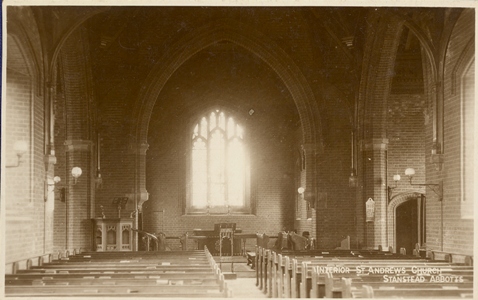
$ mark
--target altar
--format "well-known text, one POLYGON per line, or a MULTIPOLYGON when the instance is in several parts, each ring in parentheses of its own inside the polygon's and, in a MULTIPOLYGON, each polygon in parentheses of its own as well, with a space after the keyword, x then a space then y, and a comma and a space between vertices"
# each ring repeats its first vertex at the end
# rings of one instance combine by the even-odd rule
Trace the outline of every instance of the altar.
MULTIPOLYGON (((197 229, 193 229, 194 237, 198 244, 198 249, 204 249, 205 245, 213 256, 219 256, 220 247, 219 234, 220 224, 215 224, 214 230, 209 230, 197 229)), ((242 251, 241 242, 242 238, 239 236, 236 238, 235 236, 233 243, 234 256, 238 256, 243 255, 242 251)), ((231 242, 229 238, 223 238, 222 251, 223 256, 231 256, 231 242)), ((236 228, 234 223, 234 234, 238 234, 242 233, 242 229, 236 228)))

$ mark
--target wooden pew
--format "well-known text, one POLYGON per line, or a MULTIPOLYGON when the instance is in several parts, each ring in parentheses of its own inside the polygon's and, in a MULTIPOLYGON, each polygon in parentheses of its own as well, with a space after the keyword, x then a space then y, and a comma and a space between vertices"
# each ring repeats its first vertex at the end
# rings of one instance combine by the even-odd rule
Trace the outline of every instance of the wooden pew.
MULTIPOLYGON (((256 285, 263 291, 265 287, 264 281, 262 280, 265 275, 264 269, 266 266, 266 262, 264 257, 267 255, 266 252, 270 238, 267 234, 263 233, 256 233, 256 244, 254 257, 254 261, 255 261, 253 265, 256 270, 256 285)), ((247 254, 252 255, 253 254, 247 254)))
MULTIPOLYGON (((465 264, 450 264, 451 260, 445 256, 438 261, 432 261, 419 256, 394 254, 391 250, 387 251, 377 250, 367 250, 363 251, 334 249, 335 250, 283 251, 258 251, 259 261, 263 261, 261 270, 257 274, 257 281, 266 283, 263 289, 270 297, 278 298, 285 297, 306 297, 310 293, 312 297, 325 294, 325 279, 321 280, 311 272, 312 267, 327 264, 340 264, 352 267, 359 265, 366 267, 392 266, 406 268, 406 272, 411 272, 412 266, 425 268, 434 267, 440 268, 443 275, 461 276, 464 282, 457 285, 444 285, 439 283, 421 284, 422 288, 426 286, 431 290, 439 288, 444 289, 458 289, 457 295, 470 295, 468 290, 473 280, 473 268, 464 266, 470 264, 471 258, 465 259, 465 264), (316 277, 315 281, 320 283, 311 284, 314 276, 316 277), (291 256, 297 261, 292 262, 291 256), (305 262, 305 267, 301 264, 305 262)), ((352 274, 345 274, 344 278, 349 277, 353 284, 354 296, 366 296, 373 292, 374 288, 383 288, 392 284, 383 282, 383 275, 365 277, 352 274)), ((339 279, 333 277, 329 288, 332 292, 332 296, 341 296, 344 284, 341 280, 342 274, 338 274, 339 279)), ((403 290, 417 288, 416 284, 401 284, 403 290)), ((403 292, 405 296, 414 292, 403 292)), ((453 294, 447 291, 444 295, 453 294)))
POLYGON ((208 298, 213 297, 232 297, 231 292, 227 287, 224 277, 209 251, 205 250, 200 253, 194 250, 192 258, 184 250, 177 254, 162 252, 159 256, 142 253, 118 253, 114 252, 108 253, 85 253, 68 258, 72 260, 59 260, 40 266, 32 267, 28 270, 20 270, 15 274, 5 275, 5 292, 7 296, 31 297, 36 296, 117 296, 196 297, 208 298))
POLYGON ((203 272, 201 273, 167 273, 145 274, 132 274, 128 273, 102 274, 81 273, 67 274, 60 273, 52 274, 34 274, 30 273, 18 274, 11 274, 5 275, 5 280, 6 284, 15 283, 30 283, 35 280, 40 281, 58 281, 67 280, 73 282, 77 280, 84 280, 92 282, 98 282, 110 280, 116 280, 118 283, 125 279, 130 280, 143 280, 147 281, 166 280, 172 281, 177 280, 191 281, 200 280, 217 280, 217 275, 210 272, 203 272))
MULTIPOLYGON (((288 282, 291 280, 297 283, 297 277, 300 277, 300 274, 293 274, 291 270, 291 257, 299 261, 299 267, 302 260, 308 261, 313 260, 326 260, 337 259, 337 254, 345 256, 340 258, 341 259, 347 258, 351 260, 362 260, 364 255, 366 257, 376 257, 383 258, 385 254, 388 257, 395 257, 401 261, 407 257, 401 256, 391 256, 386 252, 368 251, 362 251, 363 257, 358 251, 352 252, 349 250, 345 251, 329 250, 311 250, 307 251, 282 251, 279 255, 274 251, 267 256, 264 265, 268 267, 263 272, 259 272, 259 277, 261 273, 270 274, 270 275, 266 281, 265 276, 259 280, 269 283, 265 289, 270 297, 282 297, 282 293, 286 293, 289 297, 291 292, 294 295, 298 294, 299 288, 288 282), (284 259, 288 257, 288 262, 284 259)), ((410 257, 414 261, 418 259, 415 257, 410 257)))
MULTIPOLYGON (((309 269, 309 273, 302 273, 309 268, 307 266, 303 266, 301 271, 301 267, 296 258, 293 263, 287 262, 291 259, 286 256, 285 263, 286 266, 281 265, 281 259, 273 264, 278 266, 279 274, 275 275, 274 273, 274 269, 272 270, 273 282, 270 287, 278 291, 271 291, 271 295, 279 297, 283 295, 286 297, 292 297, 305 296, 310 288, 310 281, 312 277, 309 269), (289 272, 284 272, 286 268, 289 272), (293 266, 291 268, 287 267, 291 265, 293 266), (305 281, 301 282, 304 277, 305 281), (296 271, 291 271, 293 269, 296 271)), ((472 272, 472 269, 461 266, 452 266, 447 263, 433 262, 417 259, 399 259, 382 261, 377 259, 377 256, 372 260, 367 260, 352 258, 333 258, 331 261, 323 258, 315 258, 305 257, 303 263, 308 264, 312 267, 315 265, 340 264, 345 266, 348 264, 352 268, 357 265, 362 265, 368 267, 379 266, 384 263, 388 266, 395 265, 399 267, 404 267, 408 264, 409 270, 413 265, 432 266, 441 266, 443 273, 447 270, 446 266, 452 267, 454 272, 463 272, 463 274, 472 272)), ((271 256, 274 257, 274 252, 271 256)))
POLYGON ((145 295, 159 297, 226 297, 225 293, 217 288, 219 287, 215 284, 213 285, 169 285, 147 286, 140 286, 128 287, 130 286, 102 285, 78 286, 66 285, 50 286, 36 285, 25 288, 25 286, 5 286, 5 295, 26 297, 39 296, 63 296, 65 297, 74 295, 85 296, 89 295, 106 296, 141 296, 145 295))
MULTIPOLYGON (((355 274, 351 273, 347 274, 334 274, 337 275, 336 279, 332 273, 320 273, 317 265, 312 270, 310 293, 312 297, 328 297, 341 298, 339 297, 349 298, 353 294, 352 290, 362 292, 362 287, 366 285, 374 290, 377 289, 415 289, 419 290, 423 288, 438 289, 459 289, 465 291, 473 286, 473 268, 464 266, 454 266, 455 270, 452 268, 440 268, 441 275, 454 278, 454 282, 447 283, 437 282, 429 282, 432 276, 441 276, 431 274, 422 276, 423 282, 417 283, 399 282, 401 283, 384 282, 384 278, 383 274, 355 274), (321 276, 324 279, 321 281, 321 276)), ((413 272, 410 272, 411 266, 407 269, 405 274, 392 276, 394 278, 401 277, 405 277, 404 281, 411 280, 408 276, 412 276, 413 272)), ((418 277, 413 277, 413 281, 419 281, 418 277)), ((302 269, 303 273, 307 267, 303 265, 302 269)), ((387 261, 382 262, 386 265, 387 261)))
POLYGON ((419 298, 436 298, 434 299, 450 298, 454 299, 461 298, 473 298, 473 288, 455 289, 435 288, 422 287, 418 289, 399 288, 393 289, 373 289, 373 298, 412 298, 414 299, 419 298))

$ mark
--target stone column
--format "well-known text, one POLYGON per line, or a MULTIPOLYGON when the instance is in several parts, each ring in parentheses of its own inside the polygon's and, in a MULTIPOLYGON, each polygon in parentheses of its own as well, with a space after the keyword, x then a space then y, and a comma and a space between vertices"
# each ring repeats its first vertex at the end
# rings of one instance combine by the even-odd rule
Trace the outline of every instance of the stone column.
POLYGON ((365 208, 365 202, 371 197, 375 203, 375 212, 373 220, 365 223, 366 233, 366 246, 370 248, 377 248, 380 244, 383 248, 388 246, 387 241, 387 182, 386 182, 388 139, 384 138, 375 138, 362 141, 361 146, 365 170, 364 179, 363 207, 365 208))

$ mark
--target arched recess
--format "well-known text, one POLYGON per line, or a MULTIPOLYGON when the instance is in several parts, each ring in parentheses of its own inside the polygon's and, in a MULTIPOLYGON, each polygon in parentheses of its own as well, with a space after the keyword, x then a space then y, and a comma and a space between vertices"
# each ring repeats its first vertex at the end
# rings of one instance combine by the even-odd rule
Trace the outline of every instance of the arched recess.
MULTIPOLYGON (((25 29, 22 22, 16 18, 16 15, 12 14, 8 20, 8 35, 7 33, 8 40, 13 41, 18 45, 21 53, 17 53, 10 51, 8 52, 7 63, 7 68, 9 64, 8 58, 11 56, 21 55, 25 58, 24 62, 28 68, 29 74, 32 78, 32 86, 34 94, 35 95, 41 96, 42 92, 42 84, 44 80, 42 72, 41 52, 35 51, 35 46, 40 50, 37 45, 32 45, 35 44, 31 41, 31 37, 25 29)), ((10 44, 8 41, 7 46, 10 44)))
MULTIPOLYGON (((203 27, 185 36, 172 47, 172 51, 164 57, 155 65, 142 86, 137 101, 133 110, 133 118, 136 122, 136 127, 132 128, 131 137, 131 148, 135 154, 135 163, 137 168, 136 191, 144 194, 145 174, 144 152, 138 150, 147 147, 148 129, 152 111, 160 92, 171 76, 180 66, 198 52, 218 42, 225 41, 235 43, 261 58, 279 77, 284 83, 295 101, 301 122, 303 135, 303 142, 306 155, 306 187, 310 187, 305 200, 315 201, 316 173, 315 153, 321 148, 322 135, 318 108, 316 100, 307 80, 291 57, 273 41, 258 31, 240 23, 234 23, 230 20, 218 20, 203 27)), ((139 207, 147 199, 141 199, 138 204, 139 207)))
POLYGON ((394 251, 398 253, 398 249, 396 249, 396 234, 395 230, 396 226, 396 210, 399 205, 412 199, 416 199, 422 195, 421 193, 417 192, 407 192, 398 194, 393 197, 388 205, 387 210, 387 214, 388 218, 387 223, 388 241, 388 245, 393 247, 394 251))

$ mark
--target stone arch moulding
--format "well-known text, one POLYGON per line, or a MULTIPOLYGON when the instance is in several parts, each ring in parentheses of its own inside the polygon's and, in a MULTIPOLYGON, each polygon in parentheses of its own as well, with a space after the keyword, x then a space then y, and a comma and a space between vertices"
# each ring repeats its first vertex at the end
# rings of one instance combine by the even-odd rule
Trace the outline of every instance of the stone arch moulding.
POLYGON ((394 251, 397 252, 396 245, 396 234, 395 230, 396 226, 396 208, 400 205, 410 200, 416 199, 422 195, 422 193, 416 192, 407 192, 398 194, 393 197, 388 205, 387 210, 387 216, 388 216, 387 220, 388 244, 393 247, 394 251))
POLYGON ((284 50, 266 36, 256 30, 239 23, 231 24, 231 20, 226 21, 220 20, 207 25, 187 35, 174 45, 171 52, 157 62, 143 84, 133 111, 136 122, 136 127, 133 136, 137 138, 136 143, 146 142, 151 113, 159 94, 166 83, 175 71, 195 54, 213 44, 222 41, 229 41, 242 47, 261 58, 281 79, 287 87, 295 102, 302 123, 304 143, 311 144, 321 140, 320 119, 314 95, 307 80, 299 68, 284 50))
MULTIPOLYGON (((243 24, 234 22, 230 20, 218 20, 192 32, 181 39, 172 47, 172 51, 164 57, 155 65, 142 86, 137 101, 133 110, 133 117, 136 122, 136 126, 131 134, 132 139, 131 144, 132 149, 147 141, 148 129, 152 111, 158 97, 162 89, 174 72, 184 63, 197 53, 215 43, 222 41, 229 41, 242 47, 261 58, 279 77, 287 87, 296 105, 302 125, 303 143, 314 149, 307 154, 309 163, 307 173, 311 175, 306 177, 306 186, 310 186, 308 200, 315 201, 315 196, 313 192, 316 188, 316 170, 315 157, 317 150, 321 149, 322 140, 320 118, 315 97, 307 80, 299 68, 283 49, 266 36, 254 29, 250 28, 243 24)), ((138 170, 139 182, 144 182, 144 170, 138 170)))
MULTIPOLYGON (((414 23, 411 19, 401 15, 393 13, 386 14, 393 21, 385 22, 383 26, 387 26, 388 32, 382 33, 388 37, 393 36, 393 40, 397 41, 404 27, 407 27, 415 36, 419 41, 426 55, 425 59, 430 69, 431 75, 433 82, 438 82, 438 73, 435 53, 436 49, 429 39, 420 27, 414 23)), ((366 94, 361 101, 365 103, 360 104, 362 107, 359 119, 361 120, 359 125, 365 130, 374 125, 365 123, 365 116, 372 115, 377 103, 374 101, 367 100, 367 98, 373 98, 376 88, 374 79, 380 76, 373 70, 373 72, 368 74, 366 72, 370 72, 369 67, 366 67, 366 71, 362 73, 362 77, 366 78, 365 89, 366 94)), ((393 57, 395 57, 397 52, 398 42, 393 49, 393 57)), ((381 41, 387 39, 383 36, 374 37, 374 43, 377 38, 381 41)), ((436 90, 434 89, 434 94, 429 97, 436 99, 436 90)), ((376 100, 382 101, 384 99, 381 94, 381 97, 376 97, 376 100)), ((393 68, 393 64, 389 64, 388 66, 393 68)), ((377 53, 381 56, 382 52, 377 53)))
POLYGON ((32 96, 41 96, 42 89, 40 88, 42 83, 41 69, 41 65, 35 55, 34 49, 32 49, 30 41, 28 36, 24 29, 20 27, 17 23, 9 23, 9 30, 7 34, 7 38, 11 38, 12 41, 16 43, 24 59, 24 62, 28 70, 32 83, 32 96))

